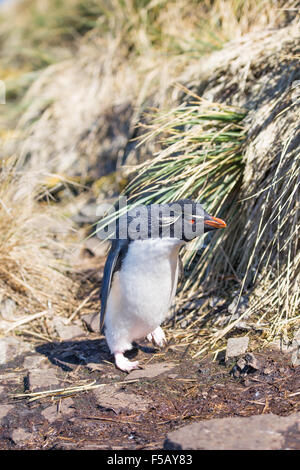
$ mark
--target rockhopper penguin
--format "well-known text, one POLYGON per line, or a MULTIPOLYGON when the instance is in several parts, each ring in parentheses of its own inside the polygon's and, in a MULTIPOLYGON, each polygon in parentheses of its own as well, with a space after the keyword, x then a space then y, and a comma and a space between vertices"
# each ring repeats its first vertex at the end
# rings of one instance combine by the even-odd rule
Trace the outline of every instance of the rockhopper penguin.
POLYGON ((175 202, 167 204, 140 206, 128 211, 126 218, 126 232, 120 236, 120 222, 117 226, 116 234, 106 261, 101 289, 101 302, 100 331, 104 325, 106 339, 111 352, 114 356, 116 365, 119 369, 128 372, 139 367, 139 363, 130 361, 124 356, 124 352, 131 349, 133 341, 145 337, 161 348, 166 343, 165 335, 160 325, 168 316, 170 307, 176 293, 180 265, 179 252, 180 248, 191 240, 211 230, 226 227, 226 223, 220 219, 210 216, 199 203, 189 200, 180 200, 175 202))

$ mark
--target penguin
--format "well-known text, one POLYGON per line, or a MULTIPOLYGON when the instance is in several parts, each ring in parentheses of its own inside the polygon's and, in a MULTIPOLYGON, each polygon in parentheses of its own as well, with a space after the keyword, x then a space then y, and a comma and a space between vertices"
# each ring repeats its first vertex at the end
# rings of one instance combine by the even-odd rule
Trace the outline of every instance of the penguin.
POLYGON ((126 215, 125 232, 120 237, 120 220, 117 224, 116 233, 106 260, 101 288, 101 298, 100 331, 104 330, 107 343, 111 352, 114 356, 116 367, 127 373, 140 367, 139 361, 131 361, 123 354, 132 348, 132 342, 145 337, 155 345, 162 348, 166 342, 166 337, 160 325, 169 317, 170 307, 176 294, 179 272, 182 264, 179 254, 181 248, 195 238, 200 236, 209 231, 226 227, 226 223, 220 219, 209 215, 204 209, 200 203, 187 199, 183 199, 166 204, 154 204, 146 206, 139 206, 129 210, 126 215))

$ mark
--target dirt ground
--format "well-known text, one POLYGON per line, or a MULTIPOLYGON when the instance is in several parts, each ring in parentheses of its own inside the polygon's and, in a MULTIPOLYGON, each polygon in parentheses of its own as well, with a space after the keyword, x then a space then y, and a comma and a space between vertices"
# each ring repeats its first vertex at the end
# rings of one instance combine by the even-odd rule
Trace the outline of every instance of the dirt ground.
POLYGON ((234 417, 244 417, 269 413, 284 416, 300 411, 300 367, 293 367, 288 356, 276 350, 266 350, 254 353, 255 367, 248 365, 242 371, 233 363, 227 365, 222 357, 215 361, 210 357, 193 359, 180 345, 169 344, 163 352, 153 348, 145 341, 130 353, 130 357, 137 356, 144 368, 127 375, 116 369, 103 338, 91 333, 88 338, 36 345, 35 351, 29 352, 0 368, 0 449, 162 449, 168 433, 189 423, 215 418, 234 417), (88 384, 94 382, 103 386, 86 391, 71 392, 63 397, 46 397, 30 402, 28 397, 14 398, 16 394, 88 384))

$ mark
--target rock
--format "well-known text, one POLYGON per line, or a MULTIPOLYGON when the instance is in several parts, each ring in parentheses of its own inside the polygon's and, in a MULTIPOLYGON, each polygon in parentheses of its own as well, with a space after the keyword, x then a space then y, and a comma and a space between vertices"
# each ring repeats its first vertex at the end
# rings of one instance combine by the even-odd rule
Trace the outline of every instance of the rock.
POLYGON ((225 357, 226 362, 234 358, 238 357, 246 352, 248 347, 249 341, 249 337, 245 336, 243 337, 233 338, 229 338, 227 343, 226 354, 226 359, 225 357))
POLYGON ((0 383, 8 385, 9 383, 10 387, 13 383, 14 385, 18 384, 18 385, 23 383, 23 376, 19 374, 21 373, 9 372, 5 372, 4 374, 0 374, 0 383))
POLYGON ((96 313, 85 315, 81 317, 83 321, 87 327, 89 331, 99 333, 100 319, 99 312, 96 312, 96 313))
POLYGON ((125 380, 129 380, 139 378, 153 378, 158 376, 175 368, 175 364, 173 363, 161 362, 162 363, 158 363, 148 364, 144 366, 143 365, 143 369, 140 369, 134 370, 128 374, 125 380))
POLYGON ((164 449, 201 450, 275 450, 300 449, 300 412, 286 417, 282 417, 271 414, 261 415, 244 418, 227 418, 213 419, 191 424, 169 433, 164 444, 164 449))
POLYGON ((61 400, 60 404, 58 403, 54 405, 52 405, 43 410, 41 413, 44 418, 51 423, 58 419, 63 415, 71 415, 74 413, 74 409, 72 406, 74 401, 70 398, 66 398, 61 400))
POLYGON ((28 370, 35 369, 45 367, 47 367, 46 357, 39 355, 31 355, 33 356, 28 356, 24 359, 23 366, 26 369, 30 369, 28 370))
POLYGON ((12 408, 13 410, 13 405, 0 405, 0 424, 3 417, 4 418, 11 410, 12 408))
POLYGON ((17 428, 19 429, 15 429, 11 434, 11 438, 16 445, 22 445, 26 442, 30 440, 32 438, 32 434, 26 431, 22 428, 17 428))
POLYGON ((81 336, 86 334, 84 330, 79 326, 70 324, 66 324, 66 319, 63 318, 58 316, 54 316, 49 322, 51 326, 56 332, 60 339, 65 340, 69 340, 75 337, 81 336))
POLYGON ((145 398, 143 398, 136 394, 120 390, 119 385, 107 385, 107 386, 99 388, 93 391, 93 393, 99 405, 102 407, 111 409, 117 413, 123 408, 135 411, 145 411, 149 407, 151 402, 145 398))
POLYGON ((39 391, 42 389, 53 389, 59 385, 59 381, 56 375, 56 370, 47 368, 48 369, 35 369, 29 372, 26 378, 26 384, 30 391, 39 391))
POLYGON ((13 360, 18 356, 26 352, 31 350, 32 346, 30 344, 11 336, 0 338, 0 364, 5 364, 13 360))
POLYGON ((247 375, 249 373, 262 369, 262 365, 258 359, 252 353, 248 353, 241 357, 240 357, 236 364, 233 368, 231 372, 236 378, 242 375, 243 376, 247 375))

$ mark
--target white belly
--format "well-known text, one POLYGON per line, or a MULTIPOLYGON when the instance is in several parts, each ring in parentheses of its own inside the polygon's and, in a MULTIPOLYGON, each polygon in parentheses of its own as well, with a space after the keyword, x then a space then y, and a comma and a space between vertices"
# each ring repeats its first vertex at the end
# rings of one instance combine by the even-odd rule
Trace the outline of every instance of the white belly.
POLYGON ((178 278, 178 254, 181 244, 173 239, 151 239, 131 242, 127 254, 123 262, 121 270, 114 274, 111 290, 108 298, 105 322, 106 328, 105 332, 108 344, 112 352, 121 349, 130 349, 132 341, 142 338, 154 330, 167 318, 171 302, 176 290, 178 278))

